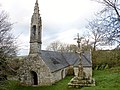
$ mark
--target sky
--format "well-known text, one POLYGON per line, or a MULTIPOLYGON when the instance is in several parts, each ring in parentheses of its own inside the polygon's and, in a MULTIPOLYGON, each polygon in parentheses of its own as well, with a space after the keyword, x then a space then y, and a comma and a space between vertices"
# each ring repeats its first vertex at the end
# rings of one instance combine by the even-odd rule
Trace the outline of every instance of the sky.
MULTIPOLYGON (((42 18, 42 48, 43 50, 51 43, 55 41, 60 41, 64 43, 72 44, 76 44, 76 42, 74 39, 77 35, 78 32, 81 36, 86 31, 85 27, 87 24, 88 20, 91 20, 94 16, 94 15, 97 11, 101 10, 101 8, 99 4, 91 0, 38 0, 39 4, 40 13, 42 18)), ((33 13, 36 0, 0 0, 0 9, 5 10, 8 14, 11 22, 14 23, 13 27, 12 32, 17 40, 18 49, 19 49, 18 55, 26 55, 29 53, 30 29, 31 17, 33 13)))

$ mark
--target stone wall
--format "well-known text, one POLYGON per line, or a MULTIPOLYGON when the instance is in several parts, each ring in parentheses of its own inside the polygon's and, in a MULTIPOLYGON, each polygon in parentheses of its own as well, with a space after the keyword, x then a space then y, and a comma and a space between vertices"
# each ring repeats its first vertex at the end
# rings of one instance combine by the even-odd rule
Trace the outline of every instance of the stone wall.
POLYGON ((41 45, 36 42, 34 43, 30 43, 30 54, 39 53, 41 49, 41 45))
POLYGON ((66 68, 65 68, 63 69, 62 69, 58 71, 52 73, 53 75, 53 80, 56 82, 64 78, 65 78, 65 77, 67 73, 66 72, 66 68))
POLYGON ((23 65, 20 69, 20 75, 21 83, 28 85, 33 85, 33 82, 31 73, 32 71, 36 73, 37 75, 38 81, 38 85, 41 86, 49 85, 53 84, 54 80, 53 79, 52 80, 53 76, 50 71, 50 70, 43 60, 42 60, 40 56, 36 54, 32 54, 34 55, 29 55, 28 58, 27 57, 25 61, 24 59, 24 64, 23 65))
MULTIPOLYGON (((38 82, 38 84, 36 85, 40 86, 51 85, 56 82, 62 79, 66 76, 68 67, 66 68, 64 68, 55 72, 51 73, 50 69, 49 68, 38 54, 30 54, 29 56, 25 58, 22 66, 19 71, 19 75, 21 83, 23 83, 25 85, 34 85, 33 80, 33 78, 31 72, 35 72, 37 76, 38 82)), ((85 73, 86 77, 92 77, 92 67, 84 67, 83 69, 85 73)), ((77 75, 78 72, 77 67, 74 67, 74 71, 77 75)))

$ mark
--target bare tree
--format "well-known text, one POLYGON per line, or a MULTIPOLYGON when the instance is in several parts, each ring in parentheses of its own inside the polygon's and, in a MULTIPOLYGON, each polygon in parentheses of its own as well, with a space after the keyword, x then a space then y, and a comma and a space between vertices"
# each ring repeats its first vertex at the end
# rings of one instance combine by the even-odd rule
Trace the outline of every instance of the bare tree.
POLYGON ((52 51, 65 52, 75 52, 77 50, 77 46, 73 44, 66 44, 59 41, 55 41, 53 42, 49 45, 48 45, 46 49, 52 51))
POLYGON ((120 44, 120 0, 93 0, 96 1, 104 6, 103 10, 102 10, 98 13, 98 17, 97 17, 99 20, 99 24, 102 26, 100 27, 104 29, 101 30, 103 30, 105 34, 106 32, 106 38, 107 42, 113 42, 111 43, 116 42, 119 44, 120 44))
POLYGON ((72 44, 70 44, 69 46, 68 44, 68 49, 69 51, 67 52, 76 52, 78 47, 76 45, 72 44))
POLYGON ((9 66, 7 61, 11 59, 12 57, 16 55, 17 47, 15 44, 14 40, 15 40, 10 32, 12 28, 12 25, 9 21, 8 16, 4 11, 0 11, 0 82, 3 78, 6 79, 7 75, 11 73, 10 71, 13 69, 9 66))
POLYGON ((52 51, 58 51, 59 50, 61 46, 61 42, 59 41, 55 41, 53 42, 49 45, 48 45, 46 49, 52 51))
POLYGON ((105 32, 103 32, 103 29, 99 23, 100 22, 96 19, 97 20, 90 21, 86 28, 89 29, 89 35, 90 33, 89 37, 90 36, 89 38, 93 39, 91 41, 88 39, 87 43, 91 43, 87 46, 91 46, 92 44, 93 47, 93 51, 95 51, 97 46, 100 45, 104 44, 105 40, 106 40, 105 37, 105 32))
POLYGON ((89 32, 86 32, 82 35, 83 37, 81 44, 82 42, 82 50, 84 51, 88 51, 93 49, 92 46, 90 39, 91 40, 90 38, 91 36, 89 32))

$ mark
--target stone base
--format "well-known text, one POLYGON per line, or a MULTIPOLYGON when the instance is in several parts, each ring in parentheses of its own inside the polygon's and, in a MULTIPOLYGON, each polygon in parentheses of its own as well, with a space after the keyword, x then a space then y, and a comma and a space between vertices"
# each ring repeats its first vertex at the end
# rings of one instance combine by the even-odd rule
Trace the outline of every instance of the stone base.
POLYGON ((79 88, 82 87, 88 87, 95 86, 95 81, 92 77, 92 79, 85 78, 76 77, 72 78, 68 84, 69 87, 79 88))

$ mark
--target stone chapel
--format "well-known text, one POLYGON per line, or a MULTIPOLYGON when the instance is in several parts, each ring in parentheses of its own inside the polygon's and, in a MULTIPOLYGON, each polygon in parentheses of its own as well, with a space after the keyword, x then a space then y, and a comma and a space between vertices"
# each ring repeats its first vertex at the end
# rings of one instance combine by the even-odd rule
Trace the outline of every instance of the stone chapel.
MULTIPOLYGON (((42 20, 39 11, 39 7, 38 0, 36 0, 35 6, 34 8, 34 12, 31 19, 30 36, 30 48, 29 55, 24 58, 24 62, 22 66, 20 68, 19 72, 20 72, 19 76, 20 80, 21 83, 25 85, 35 85, 40 86, 51 85, 58 81, 62 79, 67 75, 67 71, 70 66, 73 66, 71 67, 75 68, 79 65, 80 61, 79 55, 77 53, 73 52, 59 52, 51 51, 41 50, 42 41, 41 37, 42 31, 42 20)), ((85 72, 85 77, 92 77, 92 66, 91 53, 89 51, 85 51, 85 52, 81 54, 81 59, 84 73, 85 72)), ((76 73, 75 70, 74 73, 76 73)))

